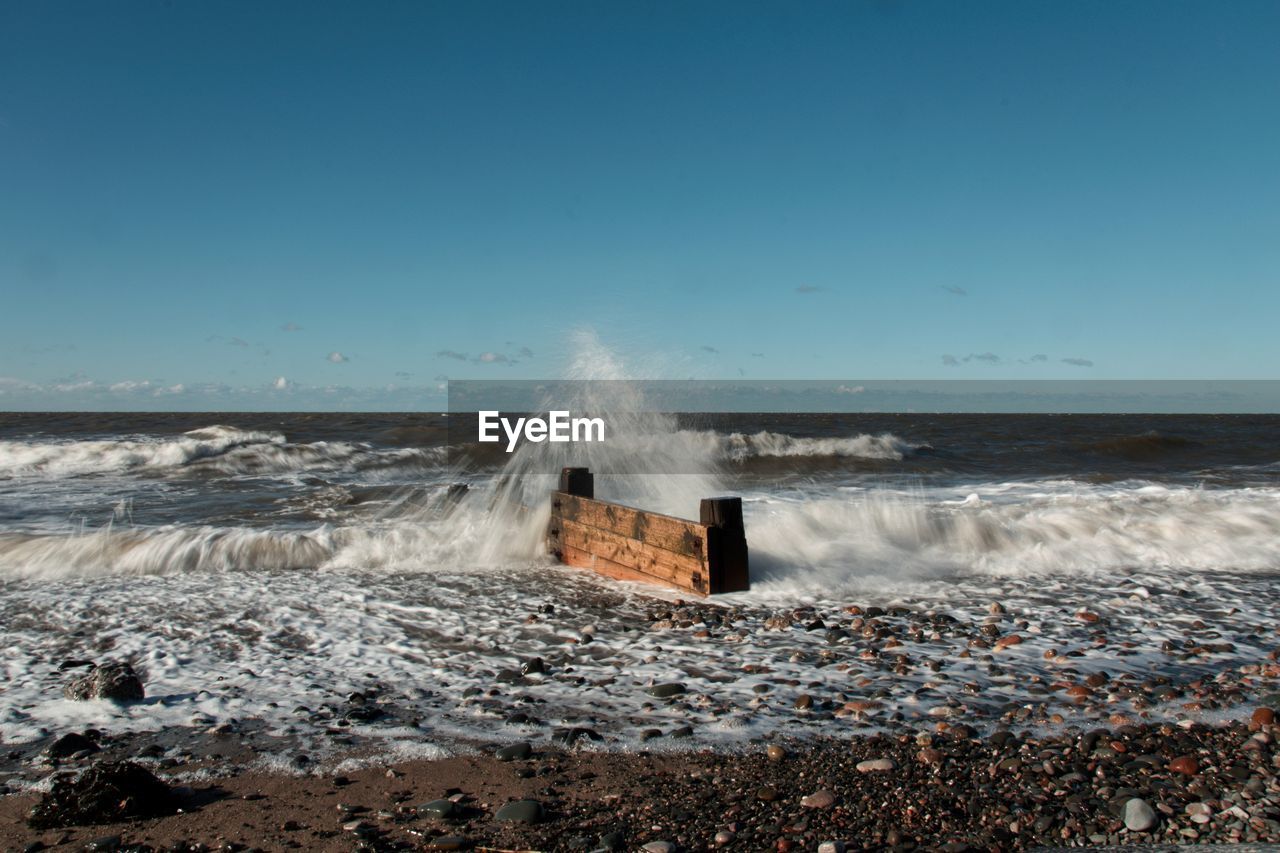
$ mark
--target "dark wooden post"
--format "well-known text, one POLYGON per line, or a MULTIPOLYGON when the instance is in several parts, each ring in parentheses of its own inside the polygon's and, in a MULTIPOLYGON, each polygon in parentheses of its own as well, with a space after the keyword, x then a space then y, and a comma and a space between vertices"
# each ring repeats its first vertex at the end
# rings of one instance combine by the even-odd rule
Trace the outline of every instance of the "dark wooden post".
POLYGON ((563 467, 560 474, 559 491, 576 496, 594 499, 594 480, 589 468, 563 467))
POLYGON ((703 499, 700 506, 700 522, 707 526, 707 557, 710 593, 746 591, 750 588, 747 546, 743 519, 741 497, 720 497, 703 499))

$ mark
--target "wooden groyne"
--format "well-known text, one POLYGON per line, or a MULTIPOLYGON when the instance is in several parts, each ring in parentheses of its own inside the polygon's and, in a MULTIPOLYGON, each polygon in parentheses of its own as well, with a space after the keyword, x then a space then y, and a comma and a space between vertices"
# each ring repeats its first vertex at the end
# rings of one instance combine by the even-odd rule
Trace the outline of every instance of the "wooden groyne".
POLYGON ((748 554, 740 497, 707 498, 701 501, 699 522, 683 519, 594 499, 594 477, 587 468, 564 468, 561 473, 559 488, 551 494, 551 514, 547 534, 548 552, 567 565, 589 569, 613 578, 659 584, 701 595, 749 590, 748 554))

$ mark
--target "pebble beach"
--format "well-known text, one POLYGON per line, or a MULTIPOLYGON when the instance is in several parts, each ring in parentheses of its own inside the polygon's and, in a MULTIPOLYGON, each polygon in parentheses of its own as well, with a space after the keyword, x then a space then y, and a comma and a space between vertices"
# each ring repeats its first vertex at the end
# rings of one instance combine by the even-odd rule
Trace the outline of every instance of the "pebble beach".
POLYGON ((8 849, 235 850, 690 850, 993 849, 1278 841, 1273 712, 1280 704, 1280 605, 1274 593, 1280 520, 1269 420, 1157 420, 1179 440, 1149 436, 1149 420, 1086 421, 1065 445, 1059 421, 956 418, 930 427, 899 415, 854 426, 827 419, 693 427, 671 422, 664 445, 696 472, 599 482, 617 500, 677 514, 726 489, 742 495, 752 570, 751 590, 702 599, 558 565, 545 554, 547 480, 526 460, 474 474, 464 491, 442 453, 440 427, 398 417, 275 419, 262 414, 238 426, 197 427, 197 416, 124 416, 116 432, 18 417, 8 429, 0 543, 0 645, 5 650, 0 708, 0 839, 8 849), (493 497, 498 483, 522 483, 514 512, 493 497))

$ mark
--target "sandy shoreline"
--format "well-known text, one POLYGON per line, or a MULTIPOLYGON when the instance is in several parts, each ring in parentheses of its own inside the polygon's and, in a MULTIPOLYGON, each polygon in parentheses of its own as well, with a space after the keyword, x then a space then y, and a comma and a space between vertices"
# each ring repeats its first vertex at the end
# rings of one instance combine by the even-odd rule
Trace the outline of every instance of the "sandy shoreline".
POLYGON ((1264 709, 1252 721, 1215 726, 1132 725, 1035 738, 1001 731, 984 738, 962 725, 942 725, 908 734, 785 742, 743 751, 610 752, 534 748, 529 758, 502 761, 491 752, 373 766, 343 774, 297 775, 249 772, 192 783, 178 790, 182 814, 124 823, 37 831, 24 822, 38 794, 12 794, 0 800, 0 838, 6 849, 33 849, 31 843, 76 850, 96 839, 115 839, 132 849, 193 849, 182 845, 204 844, 209 849, 387 850, 492 848, 518 850, 640 849, 657 841, 677 849, 812 850, 827 842, 850 848, 923 847, 1006 849, 1048 845, 1280 841, 1280 755, 1264 709), (535 823, 497 820, 503 805, 534 800, 535 823), (455 816, 431 817, 424 803, 452 798, 455 816), (1140 826, 1149 808, 1150 828, 1140 831, 1127 827, 1140 826))

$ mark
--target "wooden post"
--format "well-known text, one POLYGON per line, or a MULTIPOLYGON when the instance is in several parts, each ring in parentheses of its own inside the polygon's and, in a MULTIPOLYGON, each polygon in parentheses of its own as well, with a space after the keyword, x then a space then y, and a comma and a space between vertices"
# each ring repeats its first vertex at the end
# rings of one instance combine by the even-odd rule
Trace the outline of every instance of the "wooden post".
POLYGON ((750 589, 747 546, 743 519, 741 497, 720 497, 703 499, 700 505, 700 522, 707 526, 707 560, 711 594, 740 591, 750 589))
POLYGON ((594 477, 587 467, 563 467, 560 476, 559 491, 579 497, 594 498, 594 477))

